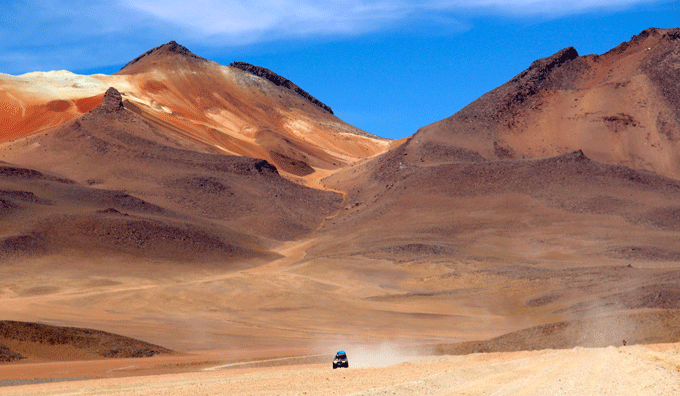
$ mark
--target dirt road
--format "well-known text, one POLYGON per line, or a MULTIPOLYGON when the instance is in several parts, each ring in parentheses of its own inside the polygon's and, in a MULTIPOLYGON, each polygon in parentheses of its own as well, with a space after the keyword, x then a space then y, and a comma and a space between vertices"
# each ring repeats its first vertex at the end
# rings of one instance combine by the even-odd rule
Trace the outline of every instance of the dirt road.
POLYGON ((614 347, 594 349, 577 348, 569 350, 555 350, 431 357, 421 358, 385 367, 372 367, 331 370, 330 363, 252 368, 236 368, 232 366, 221 369, 208 368, 198 372, 188 373, 16 386, 0 388, 0 395, 115 395, 124 394, 147 395, 406 395, 641 395, 671 395, 680 393, 680 344, 670 345, 614 347))

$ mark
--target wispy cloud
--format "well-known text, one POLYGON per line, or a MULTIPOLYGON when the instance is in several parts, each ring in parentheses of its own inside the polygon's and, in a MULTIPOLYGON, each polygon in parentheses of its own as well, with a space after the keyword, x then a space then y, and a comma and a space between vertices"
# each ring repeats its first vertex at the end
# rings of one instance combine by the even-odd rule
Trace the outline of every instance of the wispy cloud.
POLYGON ((301 0, 296 1, 276 0, 197 0, 190 2, 183 0, 123 0, 121 4, 160 19, 186 28, 197 34, 223 37, 226 41, 247 41, 316 34, 325 35, 353 35, 382 30, 406 22, 411 16, 423 20, 429 17, 433 20, 440 19, 442 13, 486 14, 490 13, 517 16, 544 16, 555 17, 592 11, 625 7, 637 4, 654 2, 654 0, 591 0, 569 1, 541 0, 372 0, 301 0))
POLYGON ((160 25, 159 18, 145 14, 117 3, 104 2, 100 3, 84 0, 13 0, 0 2, 0 68, 0 72, 16 74, 36 70, 48 70, 69 68, 71 70, 92 68, 121 62, 120 53, 124 52, 126 57, 140 51, 135 46, 146 36, 163 37, 163 32, 168 30, 168 23, 160 25), (126 53, 126 49, 134 52, 126 53))
POLYGON ((199 35, 220 36, 226 40, 240 43, 271 39, 305 36, 315 34, 334 35, 338 34, 347 35, 359 34, 382 29, 395 22, 406 19, 417 8, 407 3, 398 1, 386 2, 372 1, 334 0, 317 1, 229 0, 225 1, 197 0, 190 2, 182 0, 160 0, 148 1, 124 0, 121 4, 157 18, 186 28, 199 35))

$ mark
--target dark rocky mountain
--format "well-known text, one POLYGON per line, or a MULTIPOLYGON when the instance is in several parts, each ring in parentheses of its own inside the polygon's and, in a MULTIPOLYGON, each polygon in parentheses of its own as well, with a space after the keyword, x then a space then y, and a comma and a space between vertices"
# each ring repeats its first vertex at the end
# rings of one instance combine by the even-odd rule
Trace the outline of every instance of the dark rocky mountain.
POLYGON ((422 128, 407 143, 407 162, 442 163, 458 160, 460 155, 479 155, 486 159, 527 158, 544 158, 581 150, 595 160, 647 170, 680 179, 680 167, 677 135, 680 130, 680 119, 678 115, 680 91, 677 84, 680 44, 678 29, 652 29, 645 31, 605 54, 580 56, 574 48, 564 49, 549 57, 535 61, 530 67, 500 87, 484 95, 451 117, 422 128))
POLYGON ((132 69, 133 66, 141 61, 152 62, 157 59, 174 55, 177 55, 187 60, 207 62, 207 59, 197 56, 185 47, 179 44, 173 40, 168 43, 162 45, 154 48, 148 51, 129 62, 124 66, 121 69, 117 74, 126 74, 134 72, 132 69))
POLYGON ((237 68, 259 77, 262 77, 278 86, 284 87, 293 91, 302 97, 325 110, 331 114, 334 114, 331 108, 314 97, 287 79, 275 73, 268 69, 243 62, 232 62, 229 66, 237 68))

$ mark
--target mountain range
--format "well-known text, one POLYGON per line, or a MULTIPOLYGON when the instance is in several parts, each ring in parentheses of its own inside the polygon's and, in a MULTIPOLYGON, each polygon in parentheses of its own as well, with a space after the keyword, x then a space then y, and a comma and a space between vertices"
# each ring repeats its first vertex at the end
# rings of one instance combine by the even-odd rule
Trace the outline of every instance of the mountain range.
POLYGON ((112 75, 81 76, 65 71, 37 72, 16 76, 0 74, 0 201, 1 317, 11 320, 95 328, 137 338, 177 350, 228 350, 232 353, 276 355, 369 340, 393 340, 442 352, 459 352, 614 345, 621 343, 677 342, 680 293, 680 30, 650 28, 603 55, 581 55, 571 47, 534 62, 524 71, 450 117, 419 129, 409 138, 393 141, 360 130, 335 117, 331 107, 271 70, 241 62, 223 66, 196 55, 174 41, 149 50, 112 75))

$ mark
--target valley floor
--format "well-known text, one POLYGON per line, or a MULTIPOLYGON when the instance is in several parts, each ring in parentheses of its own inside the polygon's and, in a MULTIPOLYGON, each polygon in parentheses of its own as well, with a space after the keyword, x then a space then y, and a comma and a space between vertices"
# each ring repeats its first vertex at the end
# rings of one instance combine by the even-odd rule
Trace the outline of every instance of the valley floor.
MULTIPOLYGON (((176 373, 160 375, 101 379, 0 387, 0 395, 113 395, 124 394, 147 395, 422 395, 620 395, 667 395, 680 393, 680 344, 657 345, 537 351, 415 358, 385 367, 362 367, 361 359, 350 359, 351 369, 332 370, 330 363, 298 364, 282 366, 276 361, 272 366, 255 368, 236 365, 218 365, 197 368, 195 372, 176 373)), ((85 368, 80 377, 87 377, 89 372, 85 368)))

